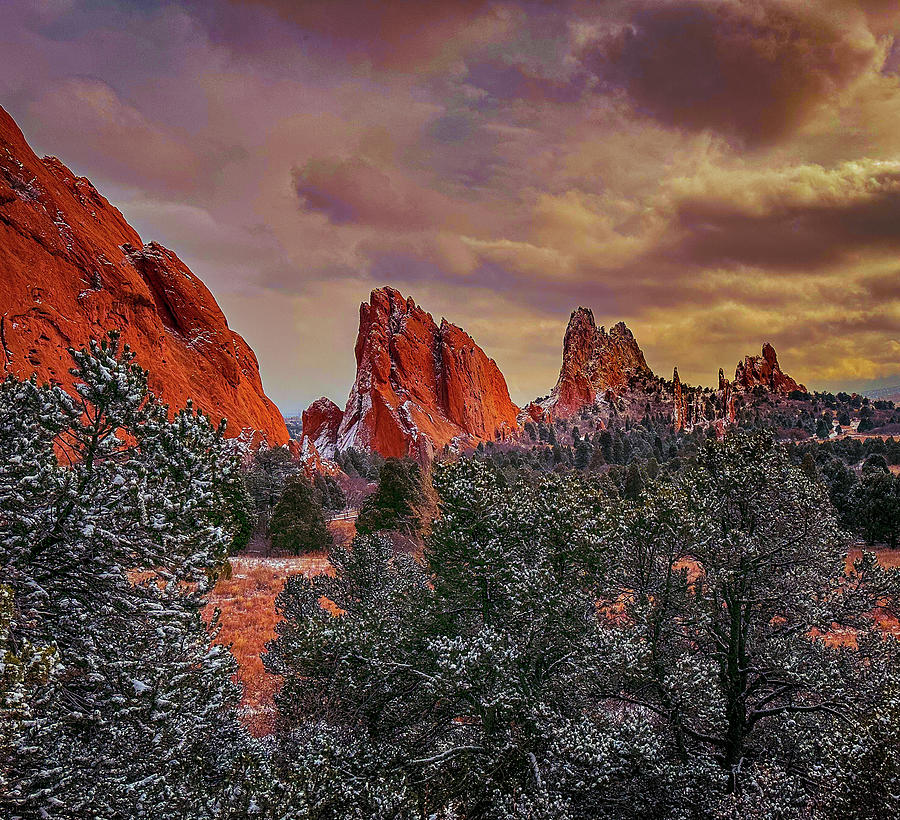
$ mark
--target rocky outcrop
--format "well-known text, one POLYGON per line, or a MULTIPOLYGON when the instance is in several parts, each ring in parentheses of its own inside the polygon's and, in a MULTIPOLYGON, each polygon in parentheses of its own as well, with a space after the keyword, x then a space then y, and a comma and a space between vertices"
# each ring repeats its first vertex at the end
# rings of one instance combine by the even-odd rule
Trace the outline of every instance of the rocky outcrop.
POLYGON ((343 412, 335 403, 326 397, 321 397, 311 404, 302 414, 302 432, 301 443, 309 442, 321 457, 327 459, 334 459, 340 425, 343 418, 343 412))
POLYGON ((685 429, 688 424, 686 403, 683 393, 682 384, 679 376, 677 367, 675 367, 673 374, 673 420, 675 432, 679 432, 685 429))
POLYGON ((725 376, 722 368, 720 367, 718 377, 718 389, 719 409, 721 417, 725 424, 734 424, 736 420, 736 414, 734 396, 734 392, 731 384, 725 376))
POLYGON ((174 253, 154 243, 145 245, 119 212, 84 178, 76 177, 56 158, 37 158, 14 122, 0 107, 0 363, 3 373, 25 378, 32 376, 71 388, 69 347, 80 347, 116 328, 137 355, 137 362, 150 371, 150 388, 172 407, 182 407, 188 399, 215 419, 226 417, 230 436, 255 430, 274 445, 288 442, 284 419, 263 391, 256 357, 243 339, 231 330, 211 293, 174 253))
POLYGON ((761 387, 770 392, 774 393, 787 394, 793 391, 807 392, 805 386, 797 382, 782 371, 779 365, 775 348, 771 344, 767 343, 763 345, 761 356, 747 356, 736 368, 734 383, 735 388, 741 390, 750 390, 756 387, 761 387))
POLYGON ((527 421, 546 423, 551 421, 549 412, 538 402, 533 401, 520 411, 518 419, 521 426, 527 421))
POLYGON ((361 305, 359 330, 356 346, 357 375, 339 428, 336 446, 342 450, 351 447, 375 451, 385 456, 412 456, 425 461, 446 444, 465 446, 501 438, 515 430, 518 409, 510 399, 506 382, 496 365, 463 330, 443 320, 438 327, 430 315, 394 289, 382 288, 372 291, 370 301, 361 305))
POLYGON ((612 327, 608 333, 604 327, 597 328, 592 311, 579 306, 571 315, 564 338, 562 365, 558 381, 546 404, 554 416, 561 417, 571 416, 585 406, 593 404, 598 396, 610 391, 615 392, 627 386, 630 376, 634 374, 652 374, 631 331, 621 322, 612 327))

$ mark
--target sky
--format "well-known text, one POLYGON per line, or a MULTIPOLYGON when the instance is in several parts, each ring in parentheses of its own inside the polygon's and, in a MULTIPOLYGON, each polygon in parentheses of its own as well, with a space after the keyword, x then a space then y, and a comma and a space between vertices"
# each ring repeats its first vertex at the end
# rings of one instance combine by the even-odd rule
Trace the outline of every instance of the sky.
POLYGON ((814 389, 856 388, 900 384, 900 38, 900 4, 893 0, 619 0, 608 2, 294 0, 3 0, 1 99, 37 152, 55 155, 99 187, 143 236, 173 249, 211 288, 227 316, 258 354, 266 391, 288 415, 323 394, 343 405, 353 379, 358 306, 373 288, 389 283, 431 312, 465 328, 499 365, 518 404, 549 392, 558 374, 563 333, 571 310, 590 306, 599 325, 627 321, 655 371, 668 377, 676 364, 683 381, 714 385, 720 365, 730 375, 739 359, 772 341, 785 371, 814 389))

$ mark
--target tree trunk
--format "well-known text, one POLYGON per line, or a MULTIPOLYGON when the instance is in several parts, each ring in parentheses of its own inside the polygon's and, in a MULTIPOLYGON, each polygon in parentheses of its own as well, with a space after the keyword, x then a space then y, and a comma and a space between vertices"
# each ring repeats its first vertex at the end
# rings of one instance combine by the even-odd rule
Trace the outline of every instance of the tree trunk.
POLYGON ((745 698, 746 686, 746 656, 744 640, 744 616, 740 594, 733 594, 726 593, 724 597, 729 610, 729 622, 728 651, 723 666, 722 679, 727 725, 723 755, 723 766, 729 773, 729 793, 736 794, 739 790, 739 772, 744 753, 744 743, 747 732, 747 718, 745 698))

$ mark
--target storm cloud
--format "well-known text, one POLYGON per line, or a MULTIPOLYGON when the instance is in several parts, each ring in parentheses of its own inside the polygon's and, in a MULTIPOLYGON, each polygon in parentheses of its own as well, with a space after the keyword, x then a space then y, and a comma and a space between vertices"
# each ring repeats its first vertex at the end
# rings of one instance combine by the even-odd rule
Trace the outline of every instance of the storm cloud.
POLYGON ((639 109, 669 125, 698 130, 708 128, 753 146, 777 141, 803 125, 817 109, 847 87, 872 65, 879 53, 878 42, 867 28, 854 22, 851 14, 828 4, 781 0, 679 0, 640 4, 622 30, 595 43, 584 55, 607 84, 623 88, 639 109))

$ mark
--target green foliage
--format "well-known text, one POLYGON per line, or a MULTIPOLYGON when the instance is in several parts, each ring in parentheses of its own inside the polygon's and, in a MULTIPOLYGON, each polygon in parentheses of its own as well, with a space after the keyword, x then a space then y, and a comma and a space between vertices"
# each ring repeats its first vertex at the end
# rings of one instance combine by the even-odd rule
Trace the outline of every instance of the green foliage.
POLYGON ((638 500, 644 487, 644 482, 639 468, 637 464, 632 462, 627 469, 625 478, 624 493, 625 497, 631 500, 638 500))
MULTIPOLYGON (((567 804, 563 791, 590 808, 597 795, 577 793, 595 767, 610 764, 611 796, 632 766, 615 746, 589 755, 571 744, 577 737, 582 744, 594 733, 593 720, 607 720, 594 710, 590 719, 577 717, 590 701, 604 656, 591 594, 583 585, 584 555, 593 537, 590 522, 598 501, 596 493, 570 480, 551 474, 511 495, 485 463, 462 461, 438 470, 434 480, 441 497, 441 515, 428 542, 425 568, 406 555, 394 556, 388 543, 377 536, 359 536, 350 550, 335 550, 336 577, 292 578, 277 601, 286 621, 266 655, 267 668, 285 677, 278 704, 289 729, 280 737, 279 767, 294 806, 303 806, 310 817, 368 817, 389 809, 390 816, 507 817, 516 815, 553 818, 567 804), (311 757, 324 758, 332 780, 308 779, 311 757), (318 605, 322 596, 334 602, 344 614, 334 618, 318 605), (321 741, 327 736, 326 751, 307 744, 321 741)), ((643 753, 652 767, 653 743, 643 753)))
POLYGON ((857 432, 862 433, 867 432, 875 428, 875 425, 871 417, 865 416, 867 417, 861 417, 859 424, 857 428, 857 432))
POLYGON ((383 530, 397 530, 405 532, 413 532, 419 525, 416 510, 423 500, 422 478, 418 465, 410 459, 389 458, 385 460, 380 472, 378 489, 364 501, 356 522, 357 533, 370 534, 383 530))
POLYGON ((852 576, 842 577, 844 541, 828 508, 824 485, 809 480, 766 435, 736 435, 705 443, 687 470, 661 474, 626 500, 603 495, 576 474, 517 474, 511 482, 489 457, 437 466, 432 479, 441 504, 420 564, 378 536, 359 536, 350 549, 335 550, 336 576, 292 577, 277 602, 285 620, 266 656, 267 668, 285 678, 278 702, 283 722, 275 758, 292 817, 574 818, 864 818, 878 804, 895 810, 898 785, 894 675, 884 675, 897 661, 896 641, 877 636, 866 613, 898 598, 898 580, 865 556, 852 576), (837 623, 857 631, 860 651, 832 647, 817 636, 837 623), (871 772, 873 796, 853 802, 850 796, 865 782, 850 760, 855 755, 871 772), (319 604, 324 597, 337 606, 337 617, 319 604))
MULTIPOLYGON (((627 671, 621 697, 663 716, 678 756, 715 762, 725 774, 724 793, 737 800, 753 782, 775 777, 774 790, 801 788, 803 766, 813 767, 817 761, 800 756, 822 713, 829 714, 850 698, 843 681, 834 675, 834 655, 822 642, 809 639, 811 630, 826 631, 839 616, 839 602, 828 598, 829 587, 841 576, 845 546, 835 523, 824 507, 820 488, 792 466, 785 453, 763 435, 738 435, 705 445, 695 468, 670 486, 660 485, 637 506, 612 507, 607 520, 607 544, 619 547, 611 576, 629 590, 625 631, 643 652, 622 665, 627 671), (697 582, 688 582, 688 570, 696 574, 697 582), (766 761, 754 773, 753 760, 766 761)), ((606 588, 605 597, 613 596, 617 588, 606 588)))
POLYGON ((240 728, 235 709, 241 693, 232 681, 235 663, 226 649, 211 646, 212 636, 201 618, 204 596, 236 538, 235 517, 228 512, 230 501, 241 492, 239 462, 223 431, 188 407, 170 419, 168 409, 148 393, 146 375, 114 333, 107 341, 73 353, 76 395, 8 377, 0 387, 0 578, 3 585, 0 641, 3 645, 3 707, 0 711, 4 787, 0 793, 2 815, 82 820, 97 818, 216 818, 247 810, 251 800, 248 784, 261 765, 258 745, 240 728))
POLYGON ((894 548, 900 536, 900 477, 884 471, 878 467, 863 471, 860 481, 853 486, 849 498, 856 525, 869 544, 885 543, 894 548))
POLYGON ((314 486, 320 497, 322 506, 325 510, 341 510, 345 508, 347 502, 345 494, 340 484, 334 476, 328 475, 324 475, 317 473, 314 480, 314 486))
POLYGON ((14 641, 12 633, 14 610, 14 595, 11 586, 0 585, 0 795, 9 794, 16 786, 7 775, 13 764, 12 756, 27 742, 29 723, 34 720, 42 701, 53 695, 60 669, 59 654, 54 646, 34 647, 28 640, 14 641))
POLYGON ((574 466, 578 469, 583 470, 587 469, 590 465, 593 452, 591 445, 587 439, 580 439, 575 447, 574 466))
POLYGON ((223 485, 221 491, 222 505, 213 520, 220 524, 227 531, 233 533, 228 552, 231 556, 240 552, 250 543, 257 521, 257 517, 253 498, 242 475, 238 474, 223 485))
POLYGON ((297 555, 312 552, 323 552, 329 550, 333 542, 325 520, 320 493, 303 477, 296 476, 289 480, 280 499, 274 509, 269 531, 273 548, 297 555))
POLYGON ((875 820, 879 818, 897 816, 900 810, 900 726, 900 652, 896 641, 887 641, 881 636, 866 633, 859 641, 856 649, 846 655, 843 665, 859 696, 850 720, 841 715, 826 715, 821 748, 823 758, 817 778, 818 794, 814 800, 816 816, 833 820, 875 820))
POLYGON ((351 476, 358 476, 371 481, 377 480, 384 460, 378 453, 371 453, 353 448, 336 453, 335 459, 345 473, 351 476))
POLYGON ((800 468, 802 471, 810 480, 815 481, 818 479, 818 470, 813 454, 807 451, 801 461, 800 468))
POLYGON ((244 474, 244 482, 256 512, 256 524, 264 529, 268 528, 272 513, 290 477, 298 473, 298 468, 286 446, 271 448, 263 444, 256 452, 244 474))

